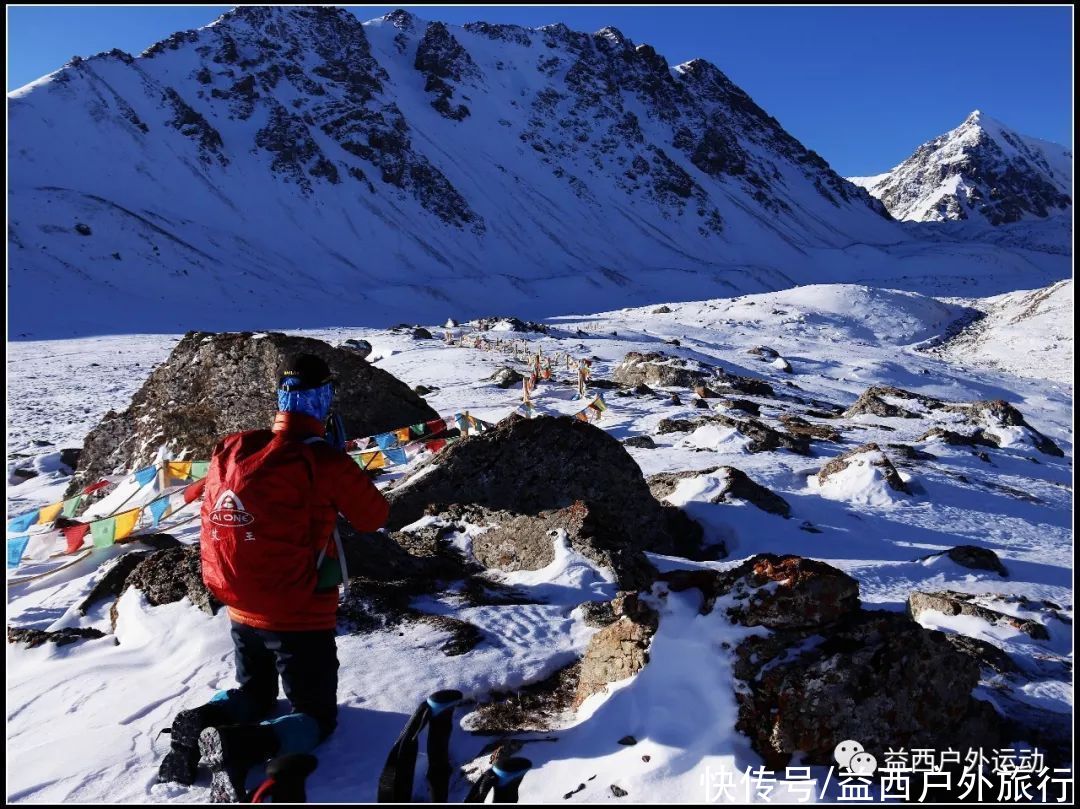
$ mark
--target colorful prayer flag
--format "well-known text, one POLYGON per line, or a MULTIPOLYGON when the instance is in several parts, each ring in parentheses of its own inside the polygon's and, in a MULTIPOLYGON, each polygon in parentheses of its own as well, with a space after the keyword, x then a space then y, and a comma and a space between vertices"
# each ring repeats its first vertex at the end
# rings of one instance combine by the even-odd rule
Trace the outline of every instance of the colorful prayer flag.
POLYGON ((394 435, 395 435, 399 443, 407 443, 410 439, 410 435, 409 428, 405 427, 394 431, 394 435))
POLYGON ((128 537, 134 530, 137 524, 142 511, 142 507, 117 514, 114 518, 115 522, 114 540, 119 540, 128 537))
POLYGON ((206 480, 204 478, 189 485, 182 490, 183 498, 185 504, 191 503, 202 496, 205 488, 206 480))
POLYGON ((66 541, 66 553, 70 554, 74 553, 82 547, 86 535, 90 532, 91 526, 88 522, 66 527, 60 530, 66 541))
POLYGON ((188 480, 191 476, 192 461, 166 461, 165 468, 166 478, 170 480, 174 479, 183 480, 188 480))
POLYGON ((93 540, 93 544, 97 547, 108 547, 115 543, 116 519, 112 517, 90 523, 91 535, 93 540))
POLYGON ((150 512, 152 520, 152 526, 156 528, 162 518, 169 514, 170 498, 159 498, 150 502, 147 506, 150 512))
POLYGON ((7 568, 14 568, 18 566, 29 541, 29 535, 25 535, 7 539, 7 568))
POLYGON ((9 520, 7 524, 7 532, 21 532, 26 530, 38 521, 39 510, 35 509, 34 511, 20 515, 9 520))
POLYGON ((390 464, 398 465, 407 464, 407 456, 405 450, 398 448, 385 450, 383 453, 390 464))
POLYGON ((82 501, 82 495, 78 495, 63 502, 62 516, 68 518, 74 517, 75 513, 82 501))
POLYGON ((62 501, 42 507, 39 511, 39 516, 36 524, 42 525, 52 523, 60 515, 63 505, 62 501))
POLYGON ((397 436, 393 433, 383 433, 374 437, 375 444, 381 449, 387 449, 396 445, 397 441, 397 436))
POLYGON ((198 480, 206 477, 209 471, 210 461, 193 461, 191 469, 191 475, 193 479, 198 480))
POLYGON ((157 469, 154 465, 137 471, 134 473, 134 477, 139 486, 144 486, 156 479, 157 475, 157 469))
POLYGON ((103 479, 89 485, 82 490, 82 494, 87 495, 98 491, 110 485, 110 480, 103 479))

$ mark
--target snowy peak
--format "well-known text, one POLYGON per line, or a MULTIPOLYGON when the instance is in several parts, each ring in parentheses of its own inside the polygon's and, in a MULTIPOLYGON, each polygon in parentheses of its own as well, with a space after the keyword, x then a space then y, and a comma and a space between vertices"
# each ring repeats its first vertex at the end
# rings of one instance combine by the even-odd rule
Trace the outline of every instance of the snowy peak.
POLYGON ((1072 181, 1071 152, 1063 146, 1022 135, 979 110, 974 110, 957 128, 920 146, 912 156, 889 172, 877 176, 849 178, 883 202, 896 219, 915 221, 950 221, 967 220, 998 225, 1046 217, 1071 210, 1072 181))

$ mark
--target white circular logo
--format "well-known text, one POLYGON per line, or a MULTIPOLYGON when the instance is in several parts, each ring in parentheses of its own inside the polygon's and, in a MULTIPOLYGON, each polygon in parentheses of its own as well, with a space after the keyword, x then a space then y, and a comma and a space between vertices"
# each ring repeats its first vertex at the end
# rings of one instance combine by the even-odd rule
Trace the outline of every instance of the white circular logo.
POLYGON ((872 754, 865 752, 860 752, 853 755, 850 760, 849 770, 858 775, 871 775, 876 771, 877 765, 876 759, 872 754))

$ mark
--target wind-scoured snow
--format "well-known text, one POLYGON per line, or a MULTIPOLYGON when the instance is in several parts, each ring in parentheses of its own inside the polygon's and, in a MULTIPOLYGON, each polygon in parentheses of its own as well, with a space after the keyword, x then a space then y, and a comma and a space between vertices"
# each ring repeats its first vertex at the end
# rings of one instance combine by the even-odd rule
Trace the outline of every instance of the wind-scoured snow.
MULTIPOLYGON (((870 385, 890 385, 956 402, 1004 398, 1065 451, 1064 459, 1043 455, 1024 442, 988 450, 989 463, 968 447, 917 439, 931 422, 954 427, 955 414, 927 411, 918 419, 856 416, 819 422, 843 429, 843 444, 815 440, 810 458, 783 451, 753 453, 725 430, 657 434, 661 418, 691 419, 706 412, 664 397, 605 393, 609 408, 598 425, 617 439, 650 434, 656 449, 627 448, 645 474, 735 466, 788 501, 793 515, 788 520, 745 502, 709 503, 725 482, 724 471, 689 477, 669 497, 705 526, 707 541, 724 540, 732 555, 720 563, 700 563, 652 554, 658 568, 727 567, 756 552, 796 553, 825 561, 856 577, 866 606, 901 611, 912 590, 954 590, 1049 599, 1072 616, 1072 385, 1031 373, 1046 360, 1040 353, 1017 351, 1005 369, 925 350, 986 302, 947 300, 863 286, 822 285, 784 291, 669 305, 663 314, 652 306, 549 319, 550 335, 527 334, 536 346, 594 357, 594 375, 605 379, 628 351, 662 351, 770 382, 777 397, 753 397, 768 424, 797 398, 848 407, 870 385), (879 498, 878 480, 842 479, 843 494, 818 487, 816 472, 838 454, 870 441, 891 457, 890 443, 909 444, 934 456, 899 468, 912 493, 879 498), (964 568, 933 554, 964 543, 995 550, 1010 574, 964 568), (790 374, 747 352, 767 345, 791 364, 790 374)), ((128 591, 118 605, 116 635, 57 648, 7 645, 8 799, 17 802, 204 802, 209 794, 206 774, 191 788, 154 783, 169 737, 156 735, 179 709, 194 706, 233 682, 227 616, 209 617, 187 602, 150 608, 138 591, 128 591)), ((594 802, 612 800, 615 785, 633 802, 707 801, 707 775, 762 764, 734 727, 736 711, 728 650, 747 630, 730 626, 719 608, 702 617, 697 591, 665 595, 661 588, 650 594, 661 614, 645 669, 583 705, 570 726, 521 737, 534 767, 522 783, 521 802, 594 802), (617 743, 627 734, 639 742, 631 748, 617 743)), ((308 785, 314 802, 372 801, 385 754, 420 699, 437 688, 462 688, 470 701, 542 679, 580 654, 592 633, 575 605, 613 595, 612 578, 555 537, 555 560, 545 569, 496 575, 545 603, 472 608, 450 593, 418 600, 417 609, 464 618, 482 629, 483 641, 467 654, 447 658, 439 649, 446 633, 423 624, 339 638, 341 719, 338 732, 317 751, 321 763, 308 785)), ((149 336, 19 342, 9 346, 9 444, 28 464, 71 445, 110 408, 124 407, 153 364, 164 359, 176 337, 149 336)), ((519 403, 518 391, 499 389, 489 378, 508 357, 371 328, 342 328, 304 332, 326 340, 368 339, 377 364, 411 385, 439 386, 426 399, 441 413, 468 411, 487 420, 505 415, 519 403)), ((1048 642, 927 612, 925 624, 975 635, 1003 647, 1025 672, 1021 685, 996 685, 993 694, 1062 714, 1072 712, 1070 632, 1054 623, 1048 642)), ((9 587, 8 623, 31 627, 90 626, 109 630, 107 601, 82 618, 73 611, 113 546, 48 579, 9 587)), ((45 502, 68 478, 42 460, 40 477, 9 488, 9 515, 45 502)), ((574 413, 581 408, 570 386, 542 384, 534 397, 542 414, 574 413)), ((1062 286, 1027 297, 1037 314, 1023 323, 1048 325, 1071 291, 1062 286)), ((456 767, 476 760, 490 739, 457 729, 450 750, 456 767)), ((455 771, 450 800, 462 799, 469 783, 455 771)), ((1022 311, 1021 295, 996 299, 1003 311, 1022 311)), ((452 539, 467 551, 475 525, 452 539)), ((462 315, 448 305, 431 324, 462 315)), ((176 535, 193 542, 198 530, 189 524, 176 535)), ((1011 339, 1003 332, 987 353, 1011 339)))

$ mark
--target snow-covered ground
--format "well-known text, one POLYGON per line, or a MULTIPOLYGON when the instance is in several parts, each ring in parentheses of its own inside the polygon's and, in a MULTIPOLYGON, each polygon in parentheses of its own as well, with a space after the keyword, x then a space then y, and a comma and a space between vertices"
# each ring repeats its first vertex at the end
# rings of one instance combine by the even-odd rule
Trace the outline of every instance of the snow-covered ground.
MULTIPOLYGON (((756 401, 769 424, 791 396, 848 406, 870 385, 885 384, 952 401, 1005 398, 1065 451, 1064 459, 1041 455, 1021 441, 989 452, 990 463, 976 458, 971 448, 915 442, 925 420, 859 416, 842 421, 845 443, 814 442, 814 458, 781 451, 751 454, 737 435, 710 425, 692 433, 655 434, 663 417, 692 418, 705 412, 660 397, 608 395, 601 427, 618 439, 650 434, 657 449, 628 449, 645 474, 733 465, 789 501, 793 515, 788 521, 747 504, 708 504, 715 482, 706 477, 683 483, 672 496, 732 551, 723 563, 703 563, 653 556, 660 569, 708 564, 725 568, 756 552, 795 553, 824 560, 858 579, 864 605, 900 611, 913 589, 993 592, 1051 600, 1072 615, 1072 379, 1041 372, 1046 358, 1030 350, 1012 352, 1004 369, 963 365, 972 355, 919 351, 975 305, 859 286, 821 285, 764 294, 643 308, 550 319, 551 335, 528 335, 546 350, 594 357, 595 376, 605 378, 628 351, 663 351, 769 380, 780 396, 756 401), (937 457, 900 468, 913 493, 882 496, 874 480, 860 482, 858 469, 827 491, 812 478, 831 457, 869 441, 914 444, 937 457), (1008 569, 1008 578, 920 557, 966 543, 994 549, 1008 569), (759 344, 773 348, 793 366, 790 375, 747 352, 759 344)), ((206 776, 192 788, 155 784, 156 766, 169 741, 157 735, 177 710, 196 705, 233 681, 226 615, 209 617, 185 601, 151 609, 136 590, 119 603, 116 635, 60 648, 7 646, 8 799, 23 802, 200 802, 208 799, 206 776)), ((522 802, 557 802, 584 783, 568 802, 613 800, 613 784, 635 802, 706 801, 708 774, 760 765, 746 738, 735 732, 730 657, 719 645, 745 632, 712 615, 699 616, 696 590, 657 599, 662 619, 646 668, 636 677, 586 701, 573 726, 538 735, 523 751, 535 764, 521 786, 522 802), (632 748, 616 743, 628 733, 639 741, 632 748)), ((482 629, 486 640, 468 654, 448 658, 439 651, 442 631, 415 623, 384 633, 339 636, 341 725, 319 752, 320 766, 308 785, 311 801, 370 801, 386 752, 418 701, 436 688, 461 688, 471 700, 544 678, 582 652, 592 634, 575 605, 615 594, 610 575, 563 545, 545 570, 504 574, 507 582, 544 597, 544 604, 470 607, 449 596, 425 601, 420 608, 463 617, 482 629)), ((55 500, 67 480, 48 456, 75 445, 109 408, 124 408, 155 362, 165 359, 177 336, 146 335, 9 344, 8 358, 8 436, 10 465, 36 462, 41 475, 8 489, 8 515, 55 500)), ((412 385, 438 387, 427 399, 443 415, 467 409, 481 419, 501 418, 517 405, 520 392, 497 388, 488 378, 508 357, 372 329, 345 328, 302 333, 331 341, 357 336, 374 344, 373 362, 412 385)), ((120 550, 103 549, 57 576, 8 588, 8 624, 45 629, 79 625, 109 629, 107 602, 81 618, 73 612, 102 561, 120 550)), ((1072 712, 1070 669, 1072 650, 1070 632, 1055 624, 1049 642, 1005 640, 1030 680, 1010 696, 1055 712, 1072 712)), ((568 387, 542 386, 534 400, 540 413, 573 413, 581 408, 568 387)), ((473 760, 490 738, 455 732, 451 753, 457 765, 473 760)), ((1062 310, 1021 324, 1034 343, 1059 329, 1062 310)), ((451 799, 460 800, 469 786, 459 773, 452 782, 451 799)), ((1004 336, 980 349, 1001 359, 1004 336)), ((941 617, 934 625, 952 632, 962 626, 941 617)), ((180 538, 196 538, 190 523, 180 538)))

